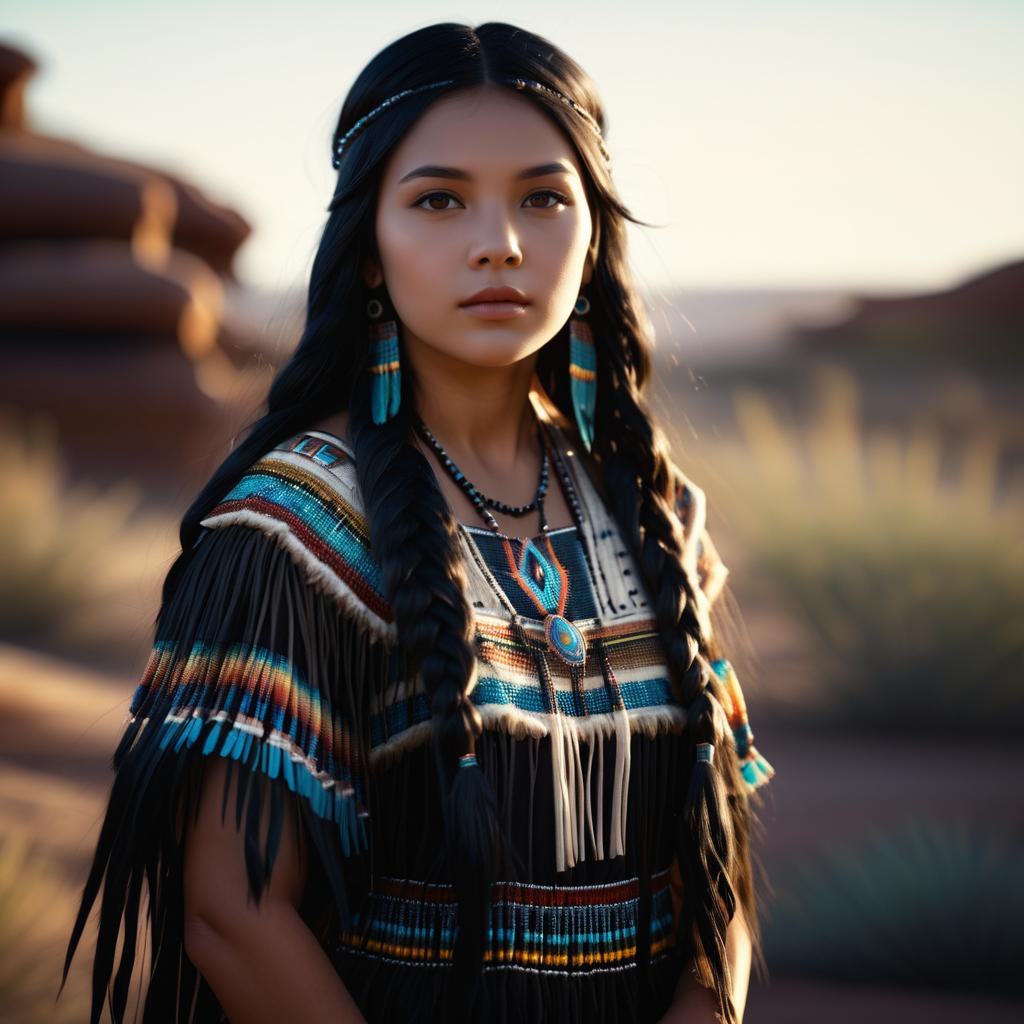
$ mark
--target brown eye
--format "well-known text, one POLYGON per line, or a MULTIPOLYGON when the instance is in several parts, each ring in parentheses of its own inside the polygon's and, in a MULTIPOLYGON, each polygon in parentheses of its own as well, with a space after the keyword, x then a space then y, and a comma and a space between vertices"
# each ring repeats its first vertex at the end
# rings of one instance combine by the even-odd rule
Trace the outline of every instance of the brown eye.
MULTIPOLYGON (((554 190, 546 189, 532 193, 526 201, 532 209, 553 209, 559 206, 569 205, 569 201, 566 196, 554 190), (538 198, 553 198, 555 202, 542 205, 534 204, 532 201, 538 198)), ((445 212, 455 208, 444 205, 423 205, 437 201, 444 202, 448 200, 458 201, 453 195, 443 192, 433 192, 425 195, 418 200, 412 205, 433 212, 445 212)))
POLYGON ((440 192, 433 192, 424 196, 415 203, 414 206, 437 212, 444 212, 452 207, 440 206, 423 207, 423 204, 434 199, 447 200, 456 198, 448 193, 440 192))
POLYGON ((528 202, 538 197, 552 197, 556 200, 555 204, 542 206, 532 206, 532 208, 539 209, 552 209, 558 205, 567 205, 568 201, 567 197, 560 193, 550 189, 546 189, 531 194, 528 198, 528 202))

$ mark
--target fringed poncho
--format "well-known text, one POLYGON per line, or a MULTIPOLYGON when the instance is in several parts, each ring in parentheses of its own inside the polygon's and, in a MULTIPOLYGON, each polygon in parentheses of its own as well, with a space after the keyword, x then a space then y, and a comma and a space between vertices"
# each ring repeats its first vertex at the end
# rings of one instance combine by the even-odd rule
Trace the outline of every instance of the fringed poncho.
MULTIPOLYGON (((431 709, 419 679, 409 679, 395 645, 395 625, 371 548, 350 445, 332 434, 313 430, 292 437, 258 460, 205 519, 197 547, 158 623, 150 661, 132 699, 124 733, 114 756, 115 780, 68 954, 69 962, 93 902, 101 895, 92 1022, 98 1021, 107 980, 114 1021, 123 1017, 133 963, 142 883, 148 881, 152 960, 143 1023, 226 1020, 210 986, 189 960, 183 946, 182 815, 194 810, 203 765, 220 756, 239 774, 238 818, 247 835, 246 862, 251 888, 258 892, 279 844, 284 801, 292 801, 316 853, 302 911, 369 1023, 434 1021, 448 975, 458 922, 453 885, 441 875, 441 814, 429 744, 431 709), (269 802, 270 832, 262 846, 257 828, 269 802), (113 960, 123 918, 124 943, 118 965, 113 960)), ((461 525, 478 660, 472 696, 486 727, 477 742, 477 760, 490 781, 518 865, 493 886, 477 1019, 494 1024, 605 1024, 658 1020, 670 1004, 681 966, 675 950, 672 833, 686 769, 680 757, 687 715, 670 690, 653 612, 632 557, 563 429, 552 432, 580 494, 585 526, 554 530, 550 539, 569 580, 567 615, 586 637, 586 661, 577 672, 549 650, 542 623, 515 578, 500 538, 484 528, 461 525)), ((709 611, 728 574, 706 534, 704 493, 680 474, 676 502, 689 568, 700 583, 697 614, 710 635, 709 611)), ((741 692, 728 660, 710 664, 733 733, 744 780, 754 789, 774 771, 753 746, 741 692)), ((517 556, 545 561, 544 547, 512 538, 517 556)))

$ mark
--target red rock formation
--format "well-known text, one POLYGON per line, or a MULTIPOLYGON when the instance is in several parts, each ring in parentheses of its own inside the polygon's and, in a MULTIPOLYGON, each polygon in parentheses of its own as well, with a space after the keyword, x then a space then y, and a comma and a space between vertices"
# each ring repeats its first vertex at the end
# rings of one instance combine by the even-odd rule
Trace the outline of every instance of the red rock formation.
POLYGON ((225 319, 225 286, 236 285, 233 257, 252 229, 236 211, 212 202, 194 185, 158 169, 95 152, 79 144, 32 131, 26 111, 26 90, 38 64, 23 52, 0 44, 0 346, 5 370, 0 376, 0 403, 54 416, 72 470, 107 471, 105 475, 142 474, 155 479, 168 473, 197 478, 227 439, 231 415, 208 382, 218 373, 228 380, 246 339, 225 319))
POLYGON ((930 293, 891 297, 860 297, 852 316, 837 324, 799 329, 797 342, 808 351, 844 353, 855 357, 860 350, 897 358, 905 354, 944 358, 1020 370, 1024 337, 1024 259, 983 272, 951 288, 930 293))

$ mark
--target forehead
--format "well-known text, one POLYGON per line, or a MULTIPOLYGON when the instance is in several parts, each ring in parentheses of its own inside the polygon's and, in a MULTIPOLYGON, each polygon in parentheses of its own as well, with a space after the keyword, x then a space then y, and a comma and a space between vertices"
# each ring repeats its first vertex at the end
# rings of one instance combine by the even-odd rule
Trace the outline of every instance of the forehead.
POLYGON ((528 166, 559 160, 570 163, 580 174, 580 165, 573 146, 563 131, 531 100, 509 88, 491 85, 474 87, 447 94, 434 102, 415 123, 390 156, 384 180, 392 184, 419 164, 441 164, 461 168, 475 174, 506 173, 510 175, 528 166))

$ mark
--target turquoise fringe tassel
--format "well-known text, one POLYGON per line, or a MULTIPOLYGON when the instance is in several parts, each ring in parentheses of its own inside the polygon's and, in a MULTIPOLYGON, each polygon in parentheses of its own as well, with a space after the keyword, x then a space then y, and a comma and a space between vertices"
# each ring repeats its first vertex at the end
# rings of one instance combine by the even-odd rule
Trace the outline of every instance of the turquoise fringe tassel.
POLYGON ((597 386, 596 377, 597 365, 596 354, 589 325, 575 317, 570 320, 570 363, 571 393, 576 421, 584 444, 589 452, 592 448, 594 433, 594 416, 597 386))
POLYGON ((202 737, 199 753, 203 756, 220 756, 243 762, 269 779, 281 778, 292 792, 305 798, 315 814, 322 819, 337 823, 343 852, 347 856, 368 850, 369 839, 364 816, 359 815, 354 790, 342 791, 340 779, 328 788, 306 768, 305 764, 293 760, 284 749, 229 723, 226 736, 224 732, 225 722, 193 715, 184 708, 176 713, 189 713, 186 721, 177 721, 169 717, 164 722, 158 748, 163 751, 172 745, 176 754, 183 748, 193 748, 202 737), (223 735, 223 740, 218 751, 217 744, 223 735), (209 727, 203 736, 204 725, 209 727), (254 742, 259 749, 253 751, 254 742))
POLYGON ((776 770, 761 754, 753 744, 754 735, 748 719, 745 700, 735 671, 727 657, 711 661, 711 667, 723 685, 730 706, 726 709, 735 742, 735 749, 741 773, 748 792, 754 791, 774 776, 776 770))
POLYGON ((400 406, 401 388, 401 376, 399 364, 400 355, 397 325, 395 321, 388 321, 380 325, 376 325, 372 330, 374 336, 371 369, 373 375, 372 388, 372 416, 374 424, 380 424, 397 414, 400 406))
POLYGON ((740 763, 741 773, 749 791, 753 791, 768 781, 775 773, 774 767, 757 751, 756 747, 751 746, 747 756, 740 763))

